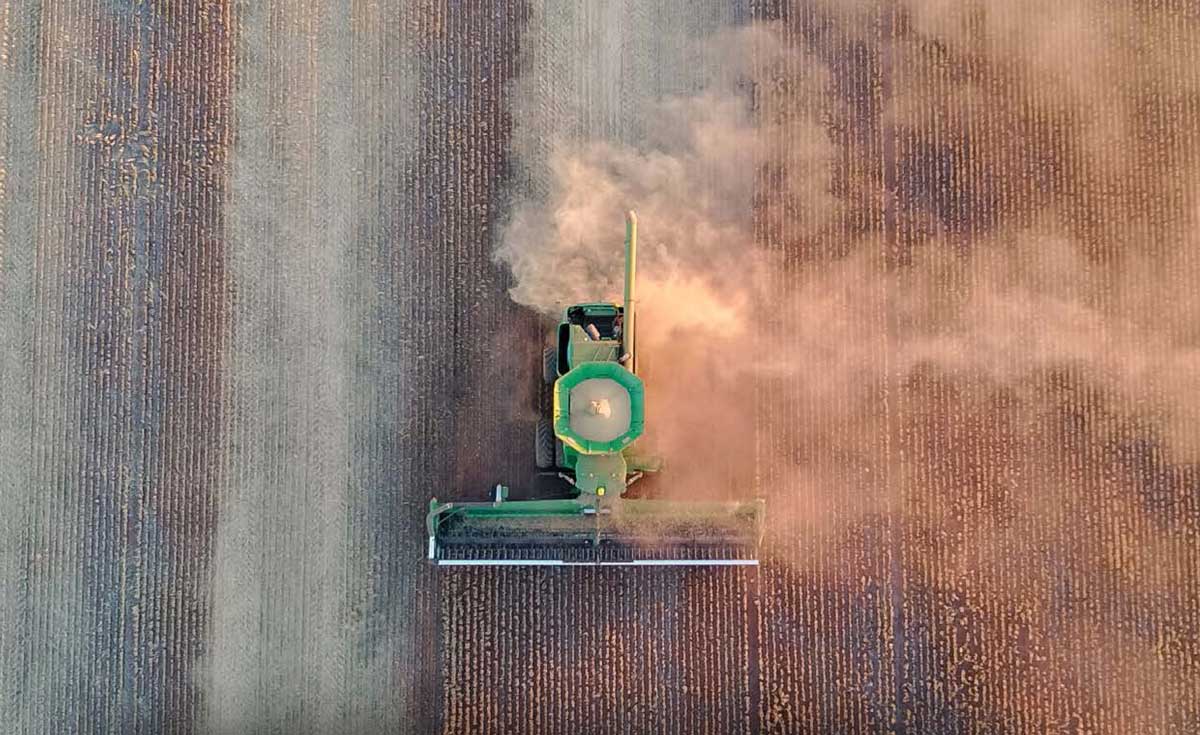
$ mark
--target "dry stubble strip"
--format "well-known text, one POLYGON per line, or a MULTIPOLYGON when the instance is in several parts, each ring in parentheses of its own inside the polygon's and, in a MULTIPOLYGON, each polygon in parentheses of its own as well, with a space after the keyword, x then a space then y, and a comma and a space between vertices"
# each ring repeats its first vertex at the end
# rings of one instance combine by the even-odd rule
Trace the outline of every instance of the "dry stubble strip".
POLYGON ((53 722, 77 722, 81 693, 78 655, 82 644, 78 626, 83 613, 80 567, 78 504, 72 508, 57 502, 69 496, 77 480, 67 468, 74 453, 72 441, 78 426, 64 379, 71 368, 65 344, 63 293, 67 223, 74 209, 66 202, 67 192, 76 193, 81 181, 72 157, 73 120, 68 111, 76 83, 64 65, 74 49, 58 43, 59 24, 76 17, 69 6, 43 7, 21 3, 14 8, 21 21, 13 55, 11 71, 26 81, 11 98, 7 113, 20 116, 16 123, 37 131, 37 143, 12 158, 14 179, 26 182, 25 195, 34 207, 7 210, 13 233, 35 247, 31 298, 27 305, 33 331, 30 359, 32 391, 16 400, 31 400, 29 475, 12 499, 26 498, 25 504, 8 512, 20 513, 24 568, 17 593, 23 661, 20 667, 28 688, 56 692, 56 697, 24 697, 11 716, 17 725, 31 731, 47 731, 53 722))
POLYGON ((57 396, 47 395, 44 403, 30 400, 45 385, 47 364, 56 362, 57 342, 47 342, 46 331, 55 329, 55 311, 44 306, 57 292, 48 293, 45 275, 48 245, 40 238, 40 210, 45 204, 40 173, 49 164, 41 152, 48 133, 44 124, 42 86, 54 78, 41 57, 42 10, 33 3, 7 3, 0 11, 0 82, 7 93, 0 109, 0 345, 3 349, 0 395, 0 462, 7 470, 0 479, 5 507, 0 515, 4 541, 0 581, 2 589, 0 616, 9 623, 0 638, 0 666, 5 673, 0 680, 0 716, 17 727, 29 730, 44 719, 46 702, 25 696, 28 680, 38 681, 46 657, 38 650, 36 605, 41 595, 38 578, 50 560, 45 559, 45 532, 39 522, 40 490, 50 485, 44 469, 44 426, 58 407, 57 396))

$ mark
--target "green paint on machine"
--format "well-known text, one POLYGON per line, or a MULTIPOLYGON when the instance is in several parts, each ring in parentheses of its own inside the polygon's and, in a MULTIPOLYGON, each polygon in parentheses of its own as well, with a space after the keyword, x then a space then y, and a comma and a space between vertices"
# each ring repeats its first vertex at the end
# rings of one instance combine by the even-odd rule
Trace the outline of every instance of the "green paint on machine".
POLYGON ((630 211, 626 218, 624 304, 592 303, 569 306, 556 332, 557 373, 554 377, 553 432, 561 447, 553 473, 570 482, 574 498, 508 501, 508 488, 497 484, 491 502, 430 502, 427 522, 429 560, 442 566, 505 565, 756 565, 765 508, 764 501, 699 502, 625 497, 627 488, 647 474, 662 470, 662 459, 637 453, 634 446, 645 430, 645 390, 636 370, 636 215, 630 211))

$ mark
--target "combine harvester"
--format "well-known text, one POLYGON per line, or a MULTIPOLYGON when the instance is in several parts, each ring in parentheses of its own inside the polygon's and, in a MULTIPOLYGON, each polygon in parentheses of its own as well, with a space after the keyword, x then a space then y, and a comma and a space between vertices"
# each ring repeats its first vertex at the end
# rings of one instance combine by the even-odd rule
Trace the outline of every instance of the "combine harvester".
POLYGON ((635 305, 636 216, 629 211, 626 222, 626 262, 624 304, 592 303, 570 306, 556 332, 556 344, 545 352, 544 379, 553 386, 553 420, 539 421, 536 439, 537 465, 545 473, 557 475, 571 484, 571 497, 509 501, 507 486, 497 485, 491 502, 430 502, 427 524, 429 536, 428 558, 438 565, 677 565, 702 566, 755 565, 762 529, 764 502, 688 502, 624 497, 627 489, 646 474, 660 471, 660 459, 637 454, 634 443, 644 431, 644 387, 637 373, 635 305))

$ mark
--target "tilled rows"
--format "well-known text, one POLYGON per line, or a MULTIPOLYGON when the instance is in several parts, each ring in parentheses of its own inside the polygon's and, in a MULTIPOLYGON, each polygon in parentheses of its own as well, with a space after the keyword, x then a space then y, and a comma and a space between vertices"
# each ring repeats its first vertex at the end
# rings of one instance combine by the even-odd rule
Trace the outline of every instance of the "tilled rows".
POLYGON ((1200 41, 1187 3, 1087 4, 872 2, 428 2, 96 3, 0 2, 0 719, 11 732, 683 732, 1193 732, 1200 723, 1197 584, 1196 231, 1200 41), (696 450, 656 479, 679 498, 708 480, 769 502, 763 566, 753 569, 433 569, 424 561, 427 500, 484 499, 495 482, 529 488, 535 419, 548 409, 538 364, 550 323, 513 261, 512 232, 577 246, 539 284, 593 278, 601 264, 584 245, 620 242, 620 209, 644 208, 645 282, 694 266, 672 229, 717 239, 705 262, 751 316, 747 340, 694 321, 644 360, 647 379, 678 402, 650 405, 652 428, 703 420, 696 450), (581 199, 612 202, 611 232, 570 228, 581 199), (708 363, 722 396, 676 390, 708 363), (743 173, 737 213, 716 202, 743 173), (722 118, 748 101, 748 120, 722 118))
MULTIPOLYGON (((1136 14, 1097 9, 1068 17, 1050 11, 1037 25, 1014 2, 977 10, 975 26, 921 3, 833 8, 816 2, 767 9, 812 57, 782 74, 799 90, 814 72, 832 93, 812 98, 832 143, 836 200, 832 219, 765 176, 760 240, 797 269, 775 271, 769 291, 781 293, 815 274, 820 298, 802 294, 767 332, 764 346, 806 338, 805 320, 849 321, 855 329, 839 334, 871 382, 861 387, 834 372, 800 374, 793 389, 767 384, 760 419, 769 456, 794 458, 768 464, 768 481, 793 490, 775 495, 771 508, 786 519, 778 567, 763 584, 764 712, 770 730, 1033 731, 1057 730, 1184 732, 1197 722, 1196 700, 1183 683, 1195 677, 1195 456, 1190 442, 1171 429, 1170 411, 1146 406, 1187 405, 1170 368, 1193 348, 1173 310, 1158 312, 1139 299, 1158 291, 1182 293, 1173 272, 1190 272, 1196 259, 1195 222, 1154 164, 1194 182, 1193 106, 1147 114, 1198 81, 1183 63, 1200 49, 1182 8, 1165 5, 1136 14), (1184 56, 1152 83, 1134 82, 1158 67, 1144 55, 1121 61, 1125 48, 1168 48, 1184 56), (1038 45, 1038 28, 1059 34, 1054 55, 1038 45), (1131 364, 1142 364, 1146 378, 1125 381, 1131 364), (1077 64, 1086 49, 1101 71, 1077 64), (1097 139, 1097 130, 1123 126, 1112 138, 1097 139), (1111 34, 1131 46, 1096 44, 1111 34)), ((764 110, 803 117, 795 96, 767 93, 764 110)), ((811 143, 784 124, 777 144, 783 153, 811 143)))
POLYGON ((227 7, 115 8, 85 2, 15 3, 0 8, 4 101, 0 151, 2 227, 3 341, 7 359, 2 378, 5 546, 3 718, 11 732, 165 732, 195 717, 199 695, 193 683, 203 646, 214 499, 211 489, 218 459, 213 441, 220 398, 219 365, 224 336, 222 233, 233 48, 227 7))
POLYGON ((470 570, 446 575, 443 583, 444 657, 444 727, 451 732, 522 730, 545 731, 634 731, 650 726, 664 732, 724 733, 747 730, 755 716, 756 684, 752 676, 750 632, 753 625, 753 575, 708 572, 618 571, 605 569, 558 571, 470 570))

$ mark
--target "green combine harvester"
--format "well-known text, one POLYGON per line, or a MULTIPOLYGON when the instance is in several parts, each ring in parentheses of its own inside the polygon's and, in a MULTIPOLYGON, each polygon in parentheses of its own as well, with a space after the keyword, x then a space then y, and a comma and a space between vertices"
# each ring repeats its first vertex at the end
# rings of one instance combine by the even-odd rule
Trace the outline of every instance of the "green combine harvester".
POLYGON ((629 211, 626 222, 626 262, 624 304, 592 303, 570 306, 555 333, 555 344, 544 351, 544 379, 553 386, 553 416, 538 423, 535 447, 538 469, 571 483, 570 497, 509 500, 509 488, 497 484, 491 502, 431 502, 427 519, 429 560, 442 565, 756 565, 765 503, 760 500, 744 502, 688 502, 625 497, 627 489, 644 476, 662 470, 660 459, 637 454, 636 441, 644 432, 644 386, 637 374, 635 304, 636 216, 629 211))

